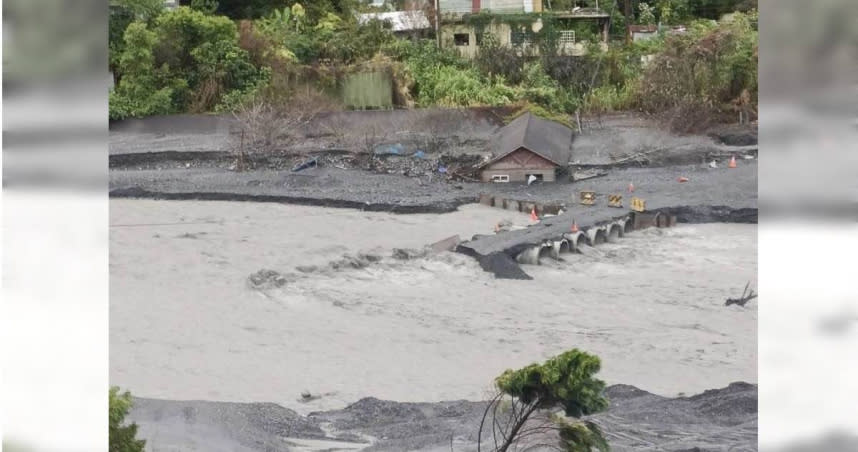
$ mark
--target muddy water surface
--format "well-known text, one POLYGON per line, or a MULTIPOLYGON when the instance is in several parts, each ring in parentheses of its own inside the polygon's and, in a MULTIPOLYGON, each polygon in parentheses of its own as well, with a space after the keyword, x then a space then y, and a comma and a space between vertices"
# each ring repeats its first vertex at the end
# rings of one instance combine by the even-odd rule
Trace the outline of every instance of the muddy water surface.
POLYGON ((401 215, 273 204, 113 199, 111 203, 111 322, 110 331, 111 383, 128 388, 138 396, 155 398, 275 402, 302 412, 339 408, 366 396, 402 401, 431 401, 482 398, 493 377, 505 369, 540 360, 574 346, 602 356, 602 376, 610 383, 628 383, 663 395, 691 394, 739 380, 756 382, 756 299, 745 308, 723 305, 726 297, 738 295, 747 281, 756 288, 756 227, 752 225, 685 225, 669 230, 647 230, 557 261, 526 267, 534 281, 495 280, 467 256, 451 253, 404 261, 390 258, 392 247, 418 247, 454 234, 491 233, 492 226, 504 217, 526 226, 528 216, 475 205, 445 215, 401 215), (248 284, 248 276, 263 268, 283 273, 286 285, 257 289, 248 284), (362 252, 383 258, 369 267, 332 269, 327 263, 362 252), (302 389, 323 396, 309 403, 298 402, 302 389))

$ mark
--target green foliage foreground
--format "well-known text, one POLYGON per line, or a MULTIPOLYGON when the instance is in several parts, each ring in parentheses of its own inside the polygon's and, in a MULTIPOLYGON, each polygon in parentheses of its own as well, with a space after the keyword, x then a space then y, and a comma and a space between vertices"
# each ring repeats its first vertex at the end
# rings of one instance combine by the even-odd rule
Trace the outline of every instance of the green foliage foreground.
POLYGON ((109 452, 144 452, 145 440, 140 440, 136 438, 137 430, 137 425, 133 423, 129 425, 124 425, 124 420, 132 405, 131 394, 127 391, 121 394, 118 387, 111 387, 109 391, 109 452))
POLYGON ((604 396, 605 383, 593 376, 600 370, 600 361, 598 357, 573 348, 540 364, 533 364, 517 370, 507 370, 494 381, 499 394, 486 407, 478 436, 482 442, 484 427, 489 426, 494 443, 493 452, 503 452, 517 445, 526 447, 528 442, 545 440, 534 436, 543 435, 547 432, 558 432, 561 451, 573 452, 608 451, 608 445, 597 425, 589 421, 579 421, 580 417, 602 411, 608 407, 608 401, 604 396), (549 411, 562 407, 564 416, 549 411))
POLYGON ((156 18, 146 21, 139 19, 129 24, 123 33, 122 44, 112 46, 121 49, 120 53, 111 57, 118 80, 109 97, 110 119, 174 113, 212 111, 224 97, 250 89, 266 78, 268 72, 251 64, 248 52, 238 46, 236 25, 226 17, 209 15, 187 7, 181 7, 174 10, 162 12, 156 18))

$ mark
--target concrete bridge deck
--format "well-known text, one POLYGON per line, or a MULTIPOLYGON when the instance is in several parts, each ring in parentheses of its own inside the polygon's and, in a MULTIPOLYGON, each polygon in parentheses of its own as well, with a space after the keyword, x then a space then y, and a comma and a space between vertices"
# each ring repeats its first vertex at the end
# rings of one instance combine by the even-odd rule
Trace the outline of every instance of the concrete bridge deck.
MULTIPOLYGON (((525 251, 562 240, 577 241, 582 234, 586 244, 593 244, 598 233, 606 241, 613 225, 620 228, 616 233, 621 234, 630 230, 635 215, 628 208, 632 195, 646 200, 646 212, 652 214, 659 213, 676 217, 677 221, 690 223, 713 222, 757 222, 757 168, 756 161, 742 161, 737 169, 677 168, 674 176, 668 167, 647 181, 634 181, 636 188, 634 193, 628 193, 628 181, 618 180, 625 172, 573 184, 576 190, 591 190, 597 193, 596 204, 592 206, 572 205, 561 215, 542 218, 540 222, 525 229, 503 232, 493 235, 479 236, 458 246, 457 251, 477 258, 485 269, 502 278, 528 278, 515 261, 525 251), (607 207, 608 193, 622 193, 624 209, 607 207), (581 234, 572 236, 571 229, 574 220, 581 234), (677 179, 681 176, 689 178, 688 182, 680 183, 677 179)), ((498 215, 502 219, 502 209, 498 215)))

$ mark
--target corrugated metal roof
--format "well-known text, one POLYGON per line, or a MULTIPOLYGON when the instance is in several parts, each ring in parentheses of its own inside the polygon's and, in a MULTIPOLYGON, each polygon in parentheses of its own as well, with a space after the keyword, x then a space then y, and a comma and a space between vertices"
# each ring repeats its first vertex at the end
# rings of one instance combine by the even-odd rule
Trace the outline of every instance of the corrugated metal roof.
POLYGON ((367 13, 358 15, 358 23, 365 24, 374 19, 390 22, 394 32, 427 29, 431 26, 423 11, 417 10, 410 10, 408 11, 401 11, 377 13, 367 13))
POLYGON ((491 141, 492 147, 495 157, 481 166, 484 167, 523 147, 535 153, 560 166, 564 166, 568 164, 571 158, 571 147, 573 136, 573 130, 560 123, 537 117, 528 112, 514 120, 496 132, 491 141))

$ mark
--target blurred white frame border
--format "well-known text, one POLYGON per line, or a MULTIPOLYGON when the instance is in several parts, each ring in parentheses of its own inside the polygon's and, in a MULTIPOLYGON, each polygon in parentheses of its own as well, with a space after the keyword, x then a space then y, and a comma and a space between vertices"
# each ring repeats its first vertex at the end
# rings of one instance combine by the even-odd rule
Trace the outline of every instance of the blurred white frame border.
POLYGON ((858 26, 858 8, 853 0, 831 0, 812 2, 797 0, 760 0, 760 98, 759 125, 760 157, 759 292, 766 297, 759 307, 759 440, 760 451, 858 451, 858 318, 858 288, 855 284, 858 267, 854 262, 858 252, 858 26))
POLYGON ((107 2, 96 0, 60 1, 34 0, 7 0, 3 2, 3 111, 2 214, 2 303, 0 307, 0 342, 2 346, 0 406, 3 451, 108 451, 107 417, 108 367, 108 271, 107 126, 107 2))
MULTIPOLYGON (((107 451, 108 285, 107 254, 107 92, 110 77, 106 73, 107 8, 104 1, 6 0, 3 4, 3 128, 2 267, 3 299, 0 314, 0 342, 2 346, 2 425, 4 450, 107 451)), ((768 302, 760 304, 759 347, 759 444, 762 451, 858 451, 858 290, 854 284, 858 251, 858 61, 858 11, 853 0, 760 0, 760 206, 760 292, 768 302)))

